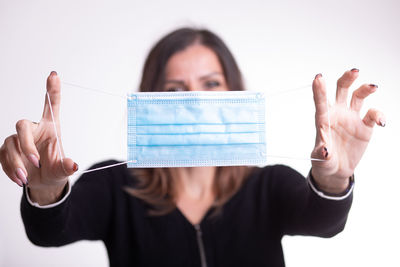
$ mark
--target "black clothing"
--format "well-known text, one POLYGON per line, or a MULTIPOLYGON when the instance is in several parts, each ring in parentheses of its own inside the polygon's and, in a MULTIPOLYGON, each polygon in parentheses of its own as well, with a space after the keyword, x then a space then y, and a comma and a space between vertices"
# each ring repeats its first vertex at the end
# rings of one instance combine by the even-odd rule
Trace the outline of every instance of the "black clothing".
MULTIPOLYGON (((79 240, 103 240, 107 249, 111 266, 201 266, 201 258, 205 259, 208 267, 219 266, 285 266, 281 243, 282 235, 311 235, 323 237, 330 237, 340 232, 344 227, 351 206, 352 196, 340 201, 323 199, 312 191, 303 176, 291 168, 281 165, 269 166, 262 168, 255 168, 241 188, 224 206, 222 212, 213 217, 210 210, 202 221, 198 230, 189 222, 178 209, 164 216, 152 217, 147 215, 146 204, 125 192, 123 187, 134 184, 134 179, 125 165, 104 170, 85 174, 74 184, 70 194, 66 200, 57 206, 49 209, 41 209, 28 204, 25 191, 21 203, 22 217, 28 237, 34 244, 42 246, 60 246, 79 240)), ((93 168, 115 163, 113 160, 96 165, 93 168)))

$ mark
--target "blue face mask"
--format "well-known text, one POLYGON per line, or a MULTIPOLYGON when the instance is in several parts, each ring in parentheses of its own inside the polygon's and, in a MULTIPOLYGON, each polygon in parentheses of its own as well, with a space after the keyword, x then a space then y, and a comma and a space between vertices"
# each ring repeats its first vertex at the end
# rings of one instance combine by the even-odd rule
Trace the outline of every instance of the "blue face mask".
POLYGON ((128 167, 178 167, 211 166, 257 165, 266 164, 265 122, 265 99, 262 93, 242 91, 210 92, 197 91, 195 92, 163 92, 137 93, 131 94, 128 98, 128 167))

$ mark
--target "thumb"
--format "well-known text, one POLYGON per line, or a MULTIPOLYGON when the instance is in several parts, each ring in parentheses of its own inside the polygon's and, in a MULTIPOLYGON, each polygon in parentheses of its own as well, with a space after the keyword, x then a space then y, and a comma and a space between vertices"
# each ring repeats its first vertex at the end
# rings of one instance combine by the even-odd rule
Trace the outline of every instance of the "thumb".
POLYGON ((60 164, 60 168, 62 169, 58 170, 65 175, 68 176, 69 176, 73 174, 77 171, 78 171, 79 167, 77 163, 75 163, 72 159, 68 158, 64 158, 62 164, 60 164))

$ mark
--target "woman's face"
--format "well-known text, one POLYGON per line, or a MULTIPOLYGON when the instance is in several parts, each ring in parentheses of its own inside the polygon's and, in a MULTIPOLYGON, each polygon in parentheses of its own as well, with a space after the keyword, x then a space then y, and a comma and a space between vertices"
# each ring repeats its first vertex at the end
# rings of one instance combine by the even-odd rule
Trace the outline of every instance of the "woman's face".
POLYGON ((164 86, 164 91, 228 91, 228 89, 222 67, 216 54, 209 48, 200 44, 196 44, 188 47, 184 50, 173 54, 168 61, 166 67, 166 74, 164 86))

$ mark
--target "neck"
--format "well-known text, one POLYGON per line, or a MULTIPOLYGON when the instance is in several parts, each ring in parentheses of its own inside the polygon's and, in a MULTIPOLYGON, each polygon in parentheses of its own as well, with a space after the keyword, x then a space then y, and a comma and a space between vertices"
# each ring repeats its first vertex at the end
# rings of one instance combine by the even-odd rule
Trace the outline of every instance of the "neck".
POLYGON ((199 200, 213 195, 213 187, 215 176, 216 171, 216 167, 188 167, 184 168, 173 168, 173 176, 177 178, 178 195, 190 197, 190 198, 199 200))

